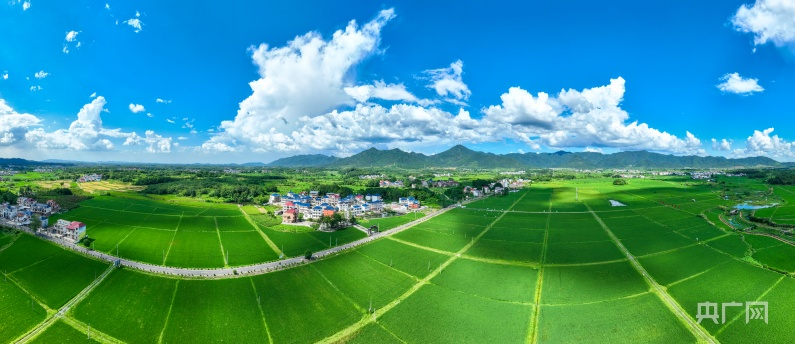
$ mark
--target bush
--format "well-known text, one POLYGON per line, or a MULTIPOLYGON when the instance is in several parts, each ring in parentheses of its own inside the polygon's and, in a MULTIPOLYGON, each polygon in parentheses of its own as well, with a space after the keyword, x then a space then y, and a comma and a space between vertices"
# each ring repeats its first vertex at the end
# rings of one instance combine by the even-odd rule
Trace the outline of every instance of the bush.
POLYGON ((627 185, 627 181, 625 179, 617 178, 619 179, 614 179, 613 184, 614 185, 627 185))

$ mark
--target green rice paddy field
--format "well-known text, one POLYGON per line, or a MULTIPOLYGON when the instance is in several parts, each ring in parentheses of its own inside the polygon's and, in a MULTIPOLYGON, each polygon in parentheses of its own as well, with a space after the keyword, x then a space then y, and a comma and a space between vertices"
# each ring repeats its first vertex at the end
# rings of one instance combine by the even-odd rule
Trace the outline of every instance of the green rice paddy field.
POLYGON ((100 196, 81 203, 81 207, 63 214, 54 216, 49 220, 52 224, 60 218, 87 223, 87 236, 94 239, 92 249, 125 258, 155 265, 191 268, 215 268, 241 266, 276 260, 281 256, 281 250, 288 257, 303 255, 307 250, 316 251, 343 244, 365 237, 365 233, 352 228, 331 233, 316 232, 310 229, 299 233, 286 230, 269 216, 260 214, 258 210, 252 206, 239 207, 235 205, 192 202, 188 204, 173 203, 139 197, 124 197, 100 196))
MULTIPOLYGON (((39 342, 87 340, 87 324, 91 324, 92 340, 137 343, 173 342, 344 343, 545 343, 578 342, 600 343, 761 342, 789 343, 794 325, 795 247, 772 238, 738 233, 712 224, 698 215, 725 203, 709 186, 690 186, 675 180, 631 180, 629 185, 615 187, 608 178, 542 184, 505 196, 478 201, 445 213, 402 232, 309 264, 266 274, 215 280, 181 279, 116 268, 84 299, 33 340, 39 342), (731 307, 717 324, 708 319, 697 324, 698 302, 769 301, 769 321, 753 320, 745 322, 745 307, 731 307), (611 207, 608 200, 617 200, 627 206, 611 207)), ((278 245, 303 240, 317 249, 328 247, 328 237, 314 237, 311 232, 288 232, 284 228, 252 225, 237 207, 160 209, 145 203, 123 204, 115 199, 100 199, 67 215, 93 214, 94 225, 105 230, 108 243, 98 249, 111 252, 117 239, 120 247, 137 248, 141 260, 156 257, 161 245, 172 245, 165 262, 180 265, 201 264, 208 267, 224 265, 221 247, 235 247, 232 243, 269 239, 278 245), (117 211, 105 217, 99 209, 117 211), (140 229, 141 239, 128 240, 140 229)), ((0 284, 0 342, 9 342, 31 330, 88 284, 95 270, 104 271, 108 266, 63 250, 26 234, 8 239, 13 243, 0 252, 0 269, 8 269, 8 282, 0 284), (73 273, 57 274, 63 265, 74 266, 73 273)), ((344 240, 354 240, 359 236, 340 233, 344 240)))

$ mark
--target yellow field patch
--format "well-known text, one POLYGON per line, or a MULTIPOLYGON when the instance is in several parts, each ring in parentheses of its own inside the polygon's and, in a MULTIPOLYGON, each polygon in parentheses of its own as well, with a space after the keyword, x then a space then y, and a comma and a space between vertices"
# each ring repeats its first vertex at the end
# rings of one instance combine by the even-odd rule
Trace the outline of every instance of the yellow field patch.
POLYGON ((92 193, 99 191, 139 191, 144 189, 144 186, 136 186, 124 183, 115 182, 107 181, 101 181, 99 182, 94 182, 78 183, 78 186, 83 190, 87 192, 92 193))

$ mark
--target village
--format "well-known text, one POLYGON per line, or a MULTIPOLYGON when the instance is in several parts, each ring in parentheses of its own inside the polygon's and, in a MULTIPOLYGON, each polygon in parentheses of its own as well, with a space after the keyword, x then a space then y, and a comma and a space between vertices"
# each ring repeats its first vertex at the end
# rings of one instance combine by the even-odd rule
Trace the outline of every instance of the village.
MULTIPOLYGON (((419 200, 411 196, 398 198, 397 201, 386 203, 380 194, 359 194, 342 197, 336 193, 327 193, 321 196, 319 191, 313 191, 297 193, 291 191, 284 195, 277 193, 271 193, 268 204, 281 207, 281 210, 275 213, 282 216, 282 222, 286 224, 293 224, 307 220, 317 221, 325 217, 332 217, 337 215, 344 219, 359 218, 367 216, 385 216, 385 213, 404 214, 420 211, 426 208, 419 200)), ((507 185, 511 188, 518 188, 524 185, 524 180, 517 180, 505 179, 496 183, 491 183, 479 189, 469 186, 462 188, 465 195, 477 198, 493 193, 503 193, 506 189, 501 185, 507 185)), ((423 187, 459 187, 461 184, 451 179, 442 181, 422 181, 423 187)), ((379 187, 406 187, 402 181, 379 180, 379 187)))
POLYGON ((49 219, 52 215, 61 211, 61 207, 54 200, 49 200, 45 203, 40 203, 33 198, 25 197, 18 197, 17 204, 4 203, 0 205, 2 212, 0 215, 0 224, 11 227, 18 228, 24 226, 40 233, 75 242, 83 238, 86 230, 86 225, 82 222, 59 219, 50 227, 49 219))

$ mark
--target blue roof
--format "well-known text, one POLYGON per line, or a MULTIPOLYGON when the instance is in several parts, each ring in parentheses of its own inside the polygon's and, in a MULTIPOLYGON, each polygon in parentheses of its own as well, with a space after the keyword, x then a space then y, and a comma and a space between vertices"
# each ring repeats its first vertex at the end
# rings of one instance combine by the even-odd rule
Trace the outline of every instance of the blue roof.
POLYGON ((316 210, 321 210, 324 208, 320 206, 316 206, 311 209, 316 210))

